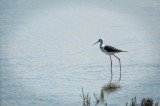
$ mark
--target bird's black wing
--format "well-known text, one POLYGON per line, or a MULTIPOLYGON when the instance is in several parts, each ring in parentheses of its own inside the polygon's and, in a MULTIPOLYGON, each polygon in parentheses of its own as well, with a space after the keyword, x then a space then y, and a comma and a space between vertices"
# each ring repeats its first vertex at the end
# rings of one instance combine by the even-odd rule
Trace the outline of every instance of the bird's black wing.
POLYGON ((104 48, 107 52, 123 52, 123 51, 111 46, 106 45, 104 48))

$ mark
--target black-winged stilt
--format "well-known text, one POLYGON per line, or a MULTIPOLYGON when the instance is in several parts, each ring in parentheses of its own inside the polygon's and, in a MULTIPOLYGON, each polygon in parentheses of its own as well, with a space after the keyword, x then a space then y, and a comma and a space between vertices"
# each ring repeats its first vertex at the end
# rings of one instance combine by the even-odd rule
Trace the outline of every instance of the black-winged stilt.
POLYGON ((103 41, 104 40, 100 39, 95 43, 92 45, 94 45, 99 42, 100 42, 100 47, 101 51, 109 55, 110 56, 111 68, 111 82, 112 80, 112 74, 113 76, 112 71, 112 60, 111 55, 115 56, 119 61, 120 69, 120 76, 119 80, 121 80, 121 63, 120 58, 118 58, 115 54, 115 53, 124 52, 128 52, 126 51, 120 50, 114 47, 106 45, 103 45, 103 41))

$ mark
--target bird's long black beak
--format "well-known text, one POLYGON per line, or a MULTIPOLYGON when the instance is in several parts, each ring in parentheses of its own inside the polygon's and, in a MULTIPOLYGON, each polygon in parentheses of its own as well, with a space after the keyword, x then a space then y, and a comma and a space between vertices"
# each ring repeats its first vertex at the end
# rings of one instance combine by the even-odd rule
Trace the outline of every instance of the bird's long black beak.
POLYGON ((93 44, 94 45, 100 41, 98 41, 93 44))

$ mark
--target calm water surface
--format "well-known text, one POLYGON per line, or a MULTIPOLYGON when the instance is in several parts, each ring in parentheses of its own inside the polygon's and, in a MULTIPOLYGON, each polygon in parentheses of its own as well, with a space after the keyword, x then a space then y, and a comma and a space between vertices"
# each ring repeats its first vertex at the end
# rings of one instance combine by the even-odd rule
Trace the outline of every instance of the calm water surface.
MULTIPOLYGON (((94 46, 91 44, 95 43, 100 37, 104 39, 105 44, 111 45, 123 50, 129 51, 130 52, 117 54, 118 57, 121 58, 122 66, 122 79, 120 83, 121 87, 116 92, 106 93, 105 98, 109 106, 124 106, 127 100, 129 102, 131 98, 137 96, 138 100, 140 100, 144 97, 152 97, 155 102, 160 102, 160 50, 159 51, 160 43, 160 2, 157 0, 144 0, 140 1, 136 0, 132 1, 113 0, 103 1, 70 1, 60 0, 62 1, 41 0, 37 1, 33 0, 28 1, 24 0, 8 1, 10 0, 1 0, 0 3, 0 55, 0 102, 1 106, 65 106, 82 106, 81 91, 82 86, 85 92, 89 92, 91 97, 91 105, 95 106, 95 99, 93 95, 95 93, 99 96, 102 87, 110 81, 110 65, 109 56, 107 56, 100 51, 98 44, 94 46)), ((113 81, 118 83, 119 73, 119 67, 118 60, 113 57, 113 81)), ((103 104, 98 104, 103 106, 103 104)))

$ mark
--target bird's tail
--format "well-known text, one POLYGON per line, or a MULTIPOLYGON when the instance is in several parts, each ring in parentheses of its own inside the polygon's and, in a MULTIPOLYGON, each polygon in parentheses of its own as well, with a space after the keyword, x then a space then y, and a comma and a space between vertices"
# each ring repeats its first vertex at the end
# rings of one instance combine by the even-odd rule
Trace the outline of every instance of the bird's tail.
POLYGON ((129 52, 127 51, 120 51, 123 52, 129 52))

